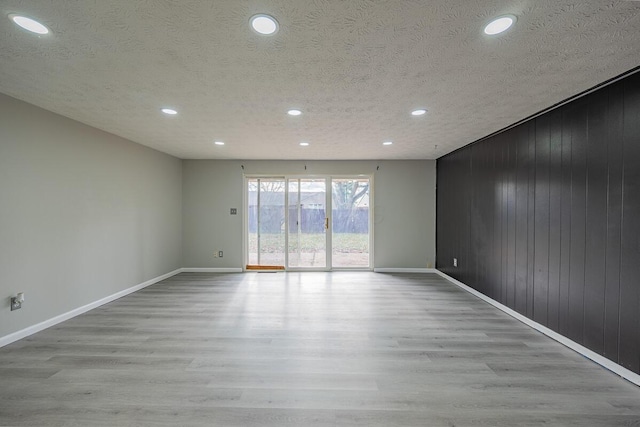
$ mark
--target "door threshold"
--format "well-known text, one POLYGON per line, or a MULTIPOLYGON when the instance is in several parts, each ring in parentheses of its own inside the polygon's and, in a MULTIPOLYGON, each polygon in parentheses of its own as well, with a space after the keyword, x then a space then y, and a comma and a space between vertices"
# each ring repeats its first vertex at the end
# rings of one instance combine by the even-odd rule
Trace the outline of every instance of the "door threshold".
POLYGON ((251 265, 247 265, 246 267, 246 271, 268 272, 274 272, 285 271, 285 267, 283 266, 271 266, 251 265))

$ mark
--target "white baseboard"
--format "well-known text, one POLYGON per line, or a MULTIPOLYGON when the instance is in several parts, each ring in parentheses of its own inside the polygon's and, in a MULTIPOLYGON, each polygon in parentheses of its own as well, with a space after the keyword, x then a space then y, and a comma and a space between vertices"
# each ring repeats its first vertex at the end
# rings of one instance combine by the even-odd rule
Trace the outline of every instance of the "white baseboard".
POLYGON ((199 272, 208 273, 242 273, 244 269, 240 268, 182 268, 180 272, 195 273, 201 273, 199 272))
POLYGON ((373 272, 380 273, 436 273, 437 270, 433 268, 374 268, 373 272))
POLYGON ((161 281, 165 279, 181 273, 182 269, 175 270, 154 278, 124 290, 118 292, 93 302, 77 308, 34 325, 28 327, 0 338, 0 347, 2 347, 67 320, 132 293, 161 281))
POLYGON ((633 383, 640 386, 640 375, 637 374, 583 346, 568 338, 530 319, 474 289, 457 280, 438 270, 433 271, 455 285, 479 298, 504 312, 514 318, 562 344, 607 369, 633 383))

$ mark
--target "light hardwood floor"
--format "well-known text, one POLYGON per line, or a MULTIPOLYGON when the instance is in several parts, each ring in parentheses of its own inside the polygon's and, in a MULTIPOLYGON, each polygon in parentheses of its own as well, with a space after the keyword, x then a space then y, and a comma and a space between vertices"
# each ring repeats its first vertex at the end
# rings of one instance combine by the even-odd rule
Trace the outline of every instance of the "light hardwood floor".
POLYGON ((400 426, 640 426, 640 389, 443 280, 437 275, 394 275, 359 272, 327 273, 253 273, 220 275, 184 273, 0 349, 0 425, 85 426, 400 426))

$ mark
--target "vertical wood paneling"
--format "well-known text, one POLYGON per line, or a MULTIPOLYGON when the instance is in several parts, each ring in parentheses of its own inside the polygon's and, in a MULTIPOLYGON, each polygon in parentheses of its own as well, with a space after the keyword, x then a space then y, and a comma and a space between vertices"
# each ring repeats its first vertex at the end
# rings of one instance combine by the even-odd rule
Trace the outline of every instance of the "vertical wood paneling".
POLYGON ((502 261, 501 257, 502 253, 502 213, 503 193, 500 175, 501 161, 501 138, 497 138, 496 142, 493 146, 491 162, 491 181, 493 189, 494 199, 494 214, 492 219, 493 239, 493 243, 489 262, 488 277, 492 298, 499 301, 502 300, 502 261))
POLYGON ((507 300, 508 264, 509 255, 508 253, 509 247, 508 243, 509 225, 509 179, 510 167, 508 161, 508 142, 505 134, 502 134, 500 140, 500 161, 497 170, 499 174, 499 180, 501 195, 501 220, 500 224, 501 230, 500 251, 499 258, 501 262, 500 289, 500 301, 505 304, 507 300))
POLYGON ((452 254, 452 258, 455 257, 458 259, 458 267, 463 274, 463 278, 465 282, 474 280, 473 274, 469 260, 471 256, 471 221, 469 213, 471 208, 472 195, 471 192, 472 189, 469 183, 472 179, 473 165, 470 151, 466 151, 461 154, 458 165, 461 170, 460 175, 462 179, 459 186, 455 188, 456 194, 462 195, 462 208, 465 213, 464 218, 458 218, 454 226, 458 227, 460 235, 460 252, 452 254))
POLYGON ((604 339, 604 356, 612 360, 618 360, 618 346, 620 290, 620 263, 622 212, 623 140, 623 85, 615 85, 610 88, 609 93, 607 115, 607 156, 608 172, 607 195, 607 232, 606 255, 605 312, 604 339))
POLYGON ((640 373, 640 72, 493 137, 459 150, 438 160, 437 267, 496 300, 635 372, 640 373), (458 269, 451 266, 452 257, 458 258, 458 269))
POLYGON ((550 211, 549 204, 550 182, 549 176, 550 136, 550 129, 549 116, 544 116, 535 121, 536 129, 535 184, 534 225, 535 229, 534 246, 534 273, 533 306, 533 319, 542 324, 547 324, 549 273, 549 217, 550 211))
POLYGON ((586 224, 586 161, 587 127, 588 110, 586 101, 583 97, 570 107, 570 118, 572 137, 572 160, 571 199, 570 260, 568 327, 568 337, 577 342, 583 342, 584 302, 585 258, 586 224))
POLYGON ((515 310, 526 316, 527 308, 527 289, 528 277, 527 273, 528 263, 528 236, 529 176, 528 172, 529 166, 529 136, 528 127, 524 125, 518 128, 519 131, 515 141, 517 153, 516 190, 516 239, 515 243, 516 253, 516 281, 515 310))
POLYGON ((587 171, 586 243, 585 254, 584 309, 584 345, 601 354, 604 352, 604 310, 606 263, 607 205, 607 132, 606 127, 607 89, 605 88, 592 96, 589 103, 588 118, 587 171))
POLYGON ((640 74, 637 74, 625 80, 624 100, 623 151, 624 155, 623 192, 623 211, 621 249, 620 301, 620 313, 619 356, 621 365, 638 373, 640 361, 640 326, 639 322, 640 310, 640 74))
POLYGON ((527 155, 528 191, 527 228, 527 285, 526 308, 526 316, 533 319, 534 291, 535 259, 535 174, 536 144, 535 145, 536 133, 535 122, 533 121, 528 123, 528 151, 527 155))
POLYGON ((461 250, 460 241, 461 236, 459 230, 454 225, 458 218, 447 215, 447 209, 463 210, 462 199, 453 196, 456 190, 456 185, 462 184, 459 180, 464 179, 464 174, 465 168, 458 165, 458 158, 462 156, 464 152, 459 152, 447 157, 437 165, 437 172, 439 179, 436 190, 437 196, 444 202, 440 204, 436 204, 436 217, 440 219, 437 224, 436 231, 436 242, 442 242, 446 240, 447 244, 442 246, 441 252, 436 254, 436 261, 439 268, 444 272, 451 275, 455 274, 449 261, 454 253, 460 253, 461 250))
POLYGON ((472 186, 471 184, 472 193, 470 199, 471 204, 470 229, 469 275, 474 283, 476 283, 477 289, 485 293, 484 282, 481 278, 478 270, 480 262, 479 258, 483 255, 484 250, 480 246, 481 233, 483 228, 479 214, 480 210, 479 204, 482 202, 482 189, 480 185, 480 180, 484 178, 483 159, 472 147, 471 154, 472 186))
POLYGON ((571 245, 571 185, 572 143, 571 120, 572 115, 567 107, 561 110, 563 115, 562 130, 561 180, 561 191, 562 197, 560 209, 561 213, 560 234, 560 281, 559 298, 558 331, 562 334, 567 336, 569 329, 569 295, 570 273, 571 245))
POLYGON ((505 304, 510 308, 515 310, 516 290, 516 187, 516 176, 517 144, 513 143, 514 137, 516 133, 515 129, 504 133, 508 159, 507 164, 507 173, 506 177, 507 187, 507 251, 506 266, 507 270, 506 287, 506 299, 505 304))
POLYGON ((562 110, 555 110, 550 113, 549 134, 550 139, 549 158, 549 226, 548 275, 549 279, 548 286, 548 315, 547 326, 555 331, 559 331, 560 287, 561 246, 562 202, 562 110))
POLYGON ((471 176, 472 178, 470 182, 471 193, 469 198, 470 208, 470 214, 468 219, 469 223, 469 235, 468 260, 467 275, 472 282, 476 284, 477 288, 482 291, 483 289, 483 283, 479 280, 477 268, 479 252, 476 245, 476 235, 478 232, 478 210, 476 196, 479 192, 478 183, 476 177, 482 176, 482 172, 480 167, 481 163, 480 159, 473 155, 473 146, 470 152, 471 176))

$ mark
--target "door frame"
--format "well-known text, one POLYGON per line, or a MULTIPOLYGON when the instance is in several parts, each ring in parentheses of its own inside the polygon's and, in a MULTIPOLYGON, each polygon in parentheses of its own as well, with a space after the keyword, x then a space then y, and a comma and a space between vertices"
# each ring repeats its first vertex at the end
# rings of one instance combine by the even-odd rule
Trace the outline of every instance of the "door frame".
POLYGON ((248 180, 253 179, 283 179, 285 183, 285 255, 285 271, 374 271, 374 174, 262 174, 243 174, 243 237, 242 241, 243 259, 243 271, 247 271, 248 253, 248 180), (326 187, 325 198, 325 214, 329 222, 329 229, 325 230, 326 236, 326 264, 324 268, 308 267, 289 267, 289 183, 289 179, 324 179, 326 187), (333 209, 332 192, 332 179, 356 179, 358 178, 368 178, 369 184, 369 267, 333 267, 332 262, 333 209))

